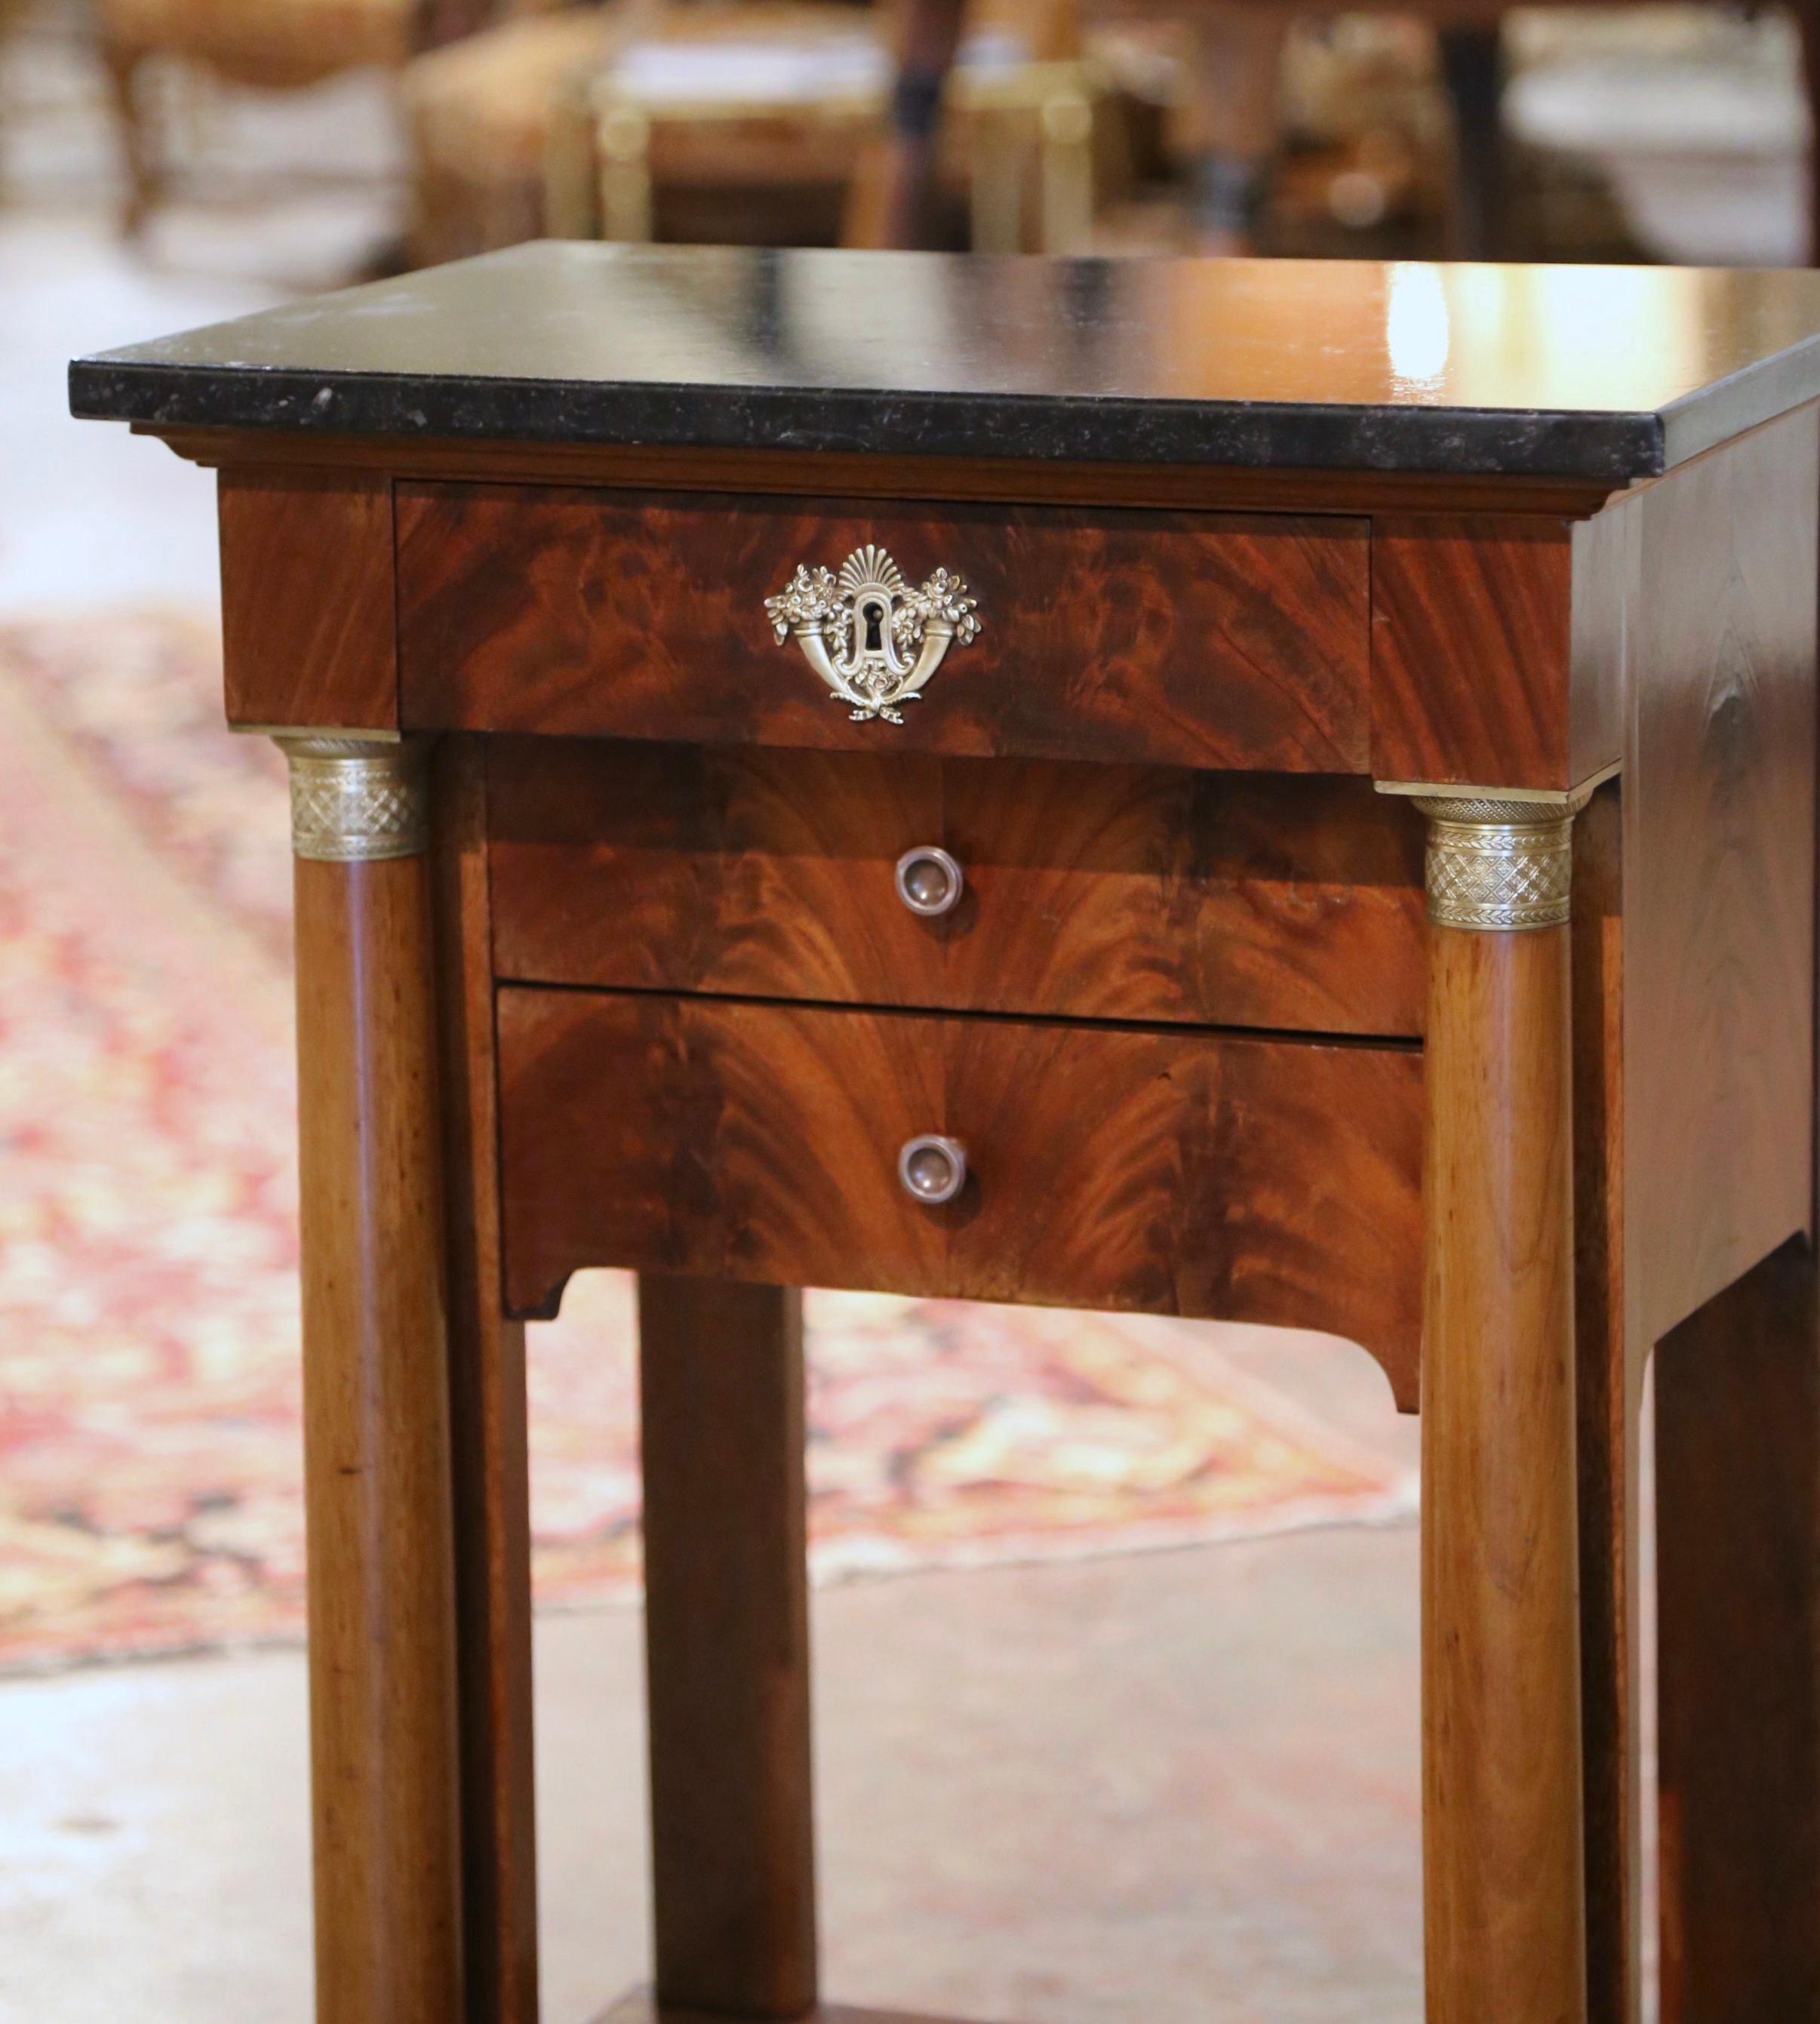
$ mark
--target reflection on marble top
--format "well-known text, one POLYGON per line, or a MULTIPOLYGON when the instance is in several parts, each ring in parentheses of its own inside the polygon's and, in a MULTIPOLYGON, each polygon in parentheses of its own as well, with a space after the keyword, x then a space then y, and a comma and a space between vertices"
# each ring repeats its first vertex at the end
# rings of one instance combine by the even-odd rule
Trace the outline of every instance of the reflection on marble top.
POLYGON ((1568 476, 1619 480, 1656 472, 1820 394, 1820 273, 1606 267, 1165 259, 1118 261, 540 243, 79 361, 71 370, 75 412, 145 424, 534 441, 1568 476))

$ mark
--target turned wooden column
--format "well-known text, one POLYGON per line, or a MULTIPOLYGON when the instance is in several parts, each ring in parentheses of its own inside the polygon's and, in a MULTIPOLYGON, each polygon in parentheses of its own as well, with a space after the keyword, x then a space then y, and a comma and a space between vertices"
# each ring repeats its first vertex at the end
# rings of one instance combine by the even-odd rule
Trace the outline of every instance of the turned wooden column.
POLYGON ((279 737, 291 762, 295 878, 306 1450, 317 2012, 322 2024, 450 2024, 462 2011, 455 1636, 441 1178, 438 1129, 425 791, 421 753, 405 742, 301 734, 279 737))
POLYGON ((1580 2024, 1586 2015, 1574 1370, 1569 914, 1572 812, 1567 803, 1466 796, 1422 799, 1430 823, 1425 1318, 1422 1391, 1424 1868, 1428 2024, 1580 2024))
POLYGON ((807 1571, 804 1394, 800 1293, 793 1289, 644 1274, 639 1282, 655 1976, 657 1999, 681 2011, 748 2018, 796 2018, 815 2006, 818 1991, 807 1571))

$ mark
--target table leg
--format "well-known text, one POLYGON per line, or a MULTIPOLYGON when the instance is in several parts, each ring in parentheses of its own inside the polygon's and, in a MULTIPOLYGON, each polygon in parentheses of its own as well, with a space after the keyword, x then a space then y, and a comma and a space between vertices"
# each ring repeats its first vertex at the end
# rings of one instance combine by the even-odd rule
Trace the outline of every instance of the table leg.
POLYGON ((1571 819, 1563 810, 1485 799, 1426 801, 1430 822, 1425 1327, 1422 1395, 1424 1846, 1428 2024, 1582 2024, 1586 2010, 1576 1471, 1568 898, 1571 819))
POLYGON ((1622 808, 1617 782, 1599 793, 1573 825, 1572 962, 1573 1055, 1576 1387, 1579 1429, 1578 1490, 1589 2024, 1641 2024, 1642 1691, 1639 1662, 1639 1476, 1642 1362, 1624 1295, 1622 808))
POLYGON ((817 1979, 806 1568, 804 1392, 800 1295, 793 1289, 646 1276, 639 1282, 647 1652, 657 1989, 661 2001, 683 2009, 749 2016, 794 2018, 815 2004, 817 1979))
POLYGON ((498 1167, 497 1080, 483 739, 444 735, 437 742, 432 777, 442 1117, 448 1213, 451 1444, 455 1481, 456 1594, 460 1689, 465 1964, 470 1994, 465 2024, 536 2024, 540 2016, 528 1447, 525 1325, 503 1314, 498 1167))
POLYGON ((1659 1779, 1663 2024, 1814 2024, 1820 2017, 1820 1278, 1810 1245, 1795 1240, 1674 1330, 1656 1350, 1660 1707, 1659 1779))
POLYGON ((300 735, 282 739, 291 762, 298 980, 306 1454, 317 2004, 321 2024, 450 2024, 462 2005, 454 1629, 441 1171, 434 1091, 435 1045, 422 771, 409 746, 300 735))

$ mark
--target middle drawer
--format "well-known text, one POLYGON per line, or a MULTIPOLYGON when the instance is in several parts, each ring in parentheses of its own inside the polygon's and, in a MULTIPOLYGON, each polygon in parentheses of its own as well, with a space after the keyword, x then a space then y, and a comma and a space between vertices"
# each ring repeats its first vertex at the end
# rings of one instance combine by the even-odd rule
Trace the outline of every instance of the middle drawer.
POLYGON ((1420 1034, 1423 996, 1421 827, 1408 812, 1353 778, 1210 774, 1153 767, 509 738, 489 742, 488 794, 496 974, 508 981, 862 1004, 1401 1037, 1420 1034), (931 847, 948 853, 961 874, 958 897, 947 912, 919 915, 899 891, 899 861, 931 847))
POLYGON ((1161 1314, 1331 1331, 1353 1337, 1379 1359, 1404 1408, 1416 1405, 1422 1274, 1423 1058, 1415 1047, 1046 1020, 968 1018, 660 995, 509 988, 497 993, 503 1287, 510 1312, 549 1313, 571 1274, 592 1267, 1161 1314))

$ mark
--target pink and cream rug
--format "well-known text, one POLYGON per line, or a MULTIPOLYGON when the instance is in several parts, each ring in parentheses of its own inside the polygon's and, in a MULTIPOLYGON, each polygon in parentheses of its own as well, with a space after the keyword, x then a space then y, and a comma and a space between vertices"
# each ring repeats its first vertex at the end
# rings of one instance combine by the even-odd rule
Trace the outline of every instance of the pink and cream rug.
MULTIPOLYGON (((243 1644, 300 1635, 303 1578, 290 1043, 289 874, 284 767, 269 746, 221 729, 218 643, 183 617, 140 614, 0 628, 0 1670, 243 1644)), ((1413 1506, 1404 1476, 1236 1369, 1208 1327, 826 1293, 810 1303, 811 1528, 818 1576, 1183 1544, 1313 1523, 1396 1518, 1413 1506)), ((635 1596, 638 1577, 637 1421, 628 1282, 600 1274, 575 1282, 560 1322, 532 1331, 530 1380, 536 1573, 541 1601, 570 1605, 635 1596)))

